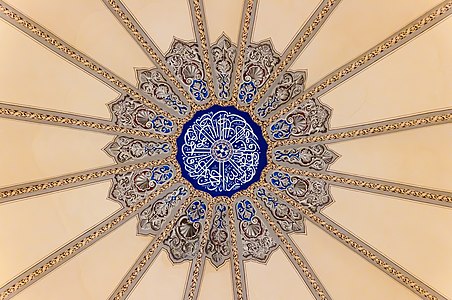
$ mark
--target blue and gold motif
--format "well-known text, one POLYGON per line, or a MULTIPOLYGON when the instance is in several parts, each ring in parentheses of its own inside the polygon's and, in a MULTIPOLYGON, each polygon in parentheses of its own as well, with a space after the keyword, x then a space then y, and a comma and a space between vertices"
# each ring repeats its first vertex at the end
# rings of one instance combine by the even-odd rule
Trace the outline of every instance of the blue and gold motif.
POLYGON ((197 188, 207 192, 214 196, 231 196, 236 192, 244 189, 259 179, 262 169, 267 164, 266 157, 267 145, 263 137, 260 127, 252 121, 249 115, 232 107, 214 106, 207 110, 199 112, 184 126, 183 131, 177 142, 178 148, 177 159, 182 169, 182 175, 197 188))

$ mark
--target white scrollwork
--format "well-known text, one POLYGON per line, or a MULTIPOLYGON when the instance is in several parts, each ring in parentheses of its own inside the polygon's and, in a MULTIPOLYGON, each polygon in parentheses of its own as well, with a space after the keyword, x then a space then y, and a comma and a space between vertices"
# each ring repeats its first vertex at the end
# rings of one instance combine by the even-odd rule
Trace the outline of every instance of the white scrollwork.
POLYGON ((189 178, 206 191, 218 193, 226 193, 238 190, 241 187, 252 180, 256 173, 259 165, 259 158, 261 149, 258 138, 254 132, 250 124, 242 117, 236 114, 226 111, 221 110, 217 112, 209 112, 194 120, 193 124, 188 127, 183 137, 183 144, 181 148, 182 165, 187 173, 189 178))

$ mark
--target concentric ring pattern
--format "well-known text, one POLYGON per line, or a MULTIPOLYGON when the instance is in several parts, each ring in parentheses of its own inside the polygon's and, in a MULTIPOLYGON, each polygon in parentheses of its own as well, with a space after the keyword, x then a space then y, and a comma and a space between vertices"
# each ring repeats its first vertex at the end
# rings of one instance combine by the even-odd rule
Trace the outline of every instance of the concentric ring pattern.
MULTIPOLYGON (((421 89, 413 82, 383 86, 376 80, 387 80, 378 75, 390 59, 393 66, 409 56, 406 52, 417 43, 451 25, 452 1, 427 1, 423 4, 389 4, 411 22, 402 20, 398 26, 376 24, 390 33, 370 35, 345 48, 353 48, 338 65, 334 46, 343 38, 329 35, 341 18, 347 19, 352 12, 364 19, 373 6, 350 0, 288 1, 269 5, 267 0, 244 0, 236 38, 224 32, 214 38, 207 32, 216 30, 207 12, 236 6, 199 0, 188 0, 187 14, 194 32, 191 40, 172 32, 167 51, 159 39, 159 30, 167 32, 184 22, 175 17, 166 27, 149 29, 149 22, 137 8, 162 4, 138 4, 131 0, 103 0, 93 13, 100 21, 106 12, 119 28, 117 36, 127 35, 126 42, 140 50, 141 59, 153 67, 136 66, 118 67, 123 62, 98 53, 94 55, 84 46, 79 49, 56 34, 19 9, 26 4, 0 1, 1 24, 14 31, 76 67, 77 71, 97 80, 99 91, 107 87, 114 100, 108 104, 108 118, 88 116, 78 111, 69 113, 2 99, 0 103, 0 117, 16 124, 26 121, 80 130, 97 136, 91 141, 94 146, 107 136, 103 154, 116 163, 92 168, 81 167, 66 175, 18 184, 0 184, 0 210, 47 197, 94 187, 105 181, 112 184, 99 207, 107 211, 112 204, 121 207, 80 234, 65 238, 46 256, 33 258, 33 264, 21 265, 0 287, 0 299, 50 299, 29 287, 55 270, 67 268, 70 260, 110 234, 133 223, 140 242, 146 241, 132 256, 133 264, 125 266, 105 297, 114 300, 145 297, 162 299, 163 295, 140 291, 152 269, 179 272, 168 276, 166 295, 174 295, 178 281, 182 299, 264 299, 298 299, 305 296, 317 299, 417 298, 434 300, 452 297, 443 276, 452 275, 448 269, 452 261, 438 258, 439 266, 431 266, 432 280, 419 268, 381 241, 381 235, 391 236, 388 226, 397 227, 391 216, 404 213, 398 205, 406 205, 407 215, 416 204, 426 215, 415 224, 428 222, 428 211, 436 210, 433 215, 450 214, 452 195, 444 185, 400 179, 386 168, 413 170, 427 177, 429 170, 421 170, 423 161, 430 161, 419 145, 416 167, 397 157, 386 163, 378 155, 378 144, 390 144, 383 138, 398 136, 392 142, 404 144, 417 139, 413 132, 447 127, 452 119, 450 104, 434 104, 436 95, 450 91, 450 78, 430 90, 423 102, 433 104, 407 112, 400 108, 412 99, 399 99, 381 110, 389 115, 367 117, 364 106, 373 111, 372 90, 377 88, 384 95, 414 94, 411 90, 421 89), (377 270, 384 279, 368 279, 372 291, 389 277, 389 289, 381 293, 360 291, 360 287, 343 285, 349 267, 346 250, 372 270, 358 274, 363 278, 377 270), (287 14, 301 5, 300 20, 279 20, 284 31, 294 24, 292 40, 282 42, 278 35, 259 40, 260 26, 270 32, 278 30, 267 24, 279 18, 277 7, 284 7, 287 14), (209 288, 208 275, 229 272, 230 297, 217 291, 213 282, 210 295, 202 290, 209 288), (323 234, 341 247, 337 249, 317 237, 323 234), (167 254, 170 263, 162 268, 161 253, 167 254), (252 278, 263 265, 268 275, 252 278), (382 164, 375 173, 365 171, 373 164, 382 164), (370 211, 367 225, 355 225, 366 220, 364 211, 370 211), (328 50, 319 46, 325 40, 330 41, 328 50), (320 67, 310 61, 314 51, 320 67), (362 142, 378 139, 371 148, 362 142), (379 211, 378 200, 388 207, 379 211), (280 271, 284 263, 288 264, 287 273, 280 271), (376 213, 380 224, 374 225, 376 213), (344 105, 334 104, 341 98, 344 105), (340 213, 354 218, 340 217, 340 213)), ((108 248, 118 260, 130 258, 121 248, 135 248, 119 239, 115 247, 108 248)), ((178 9, 175 1, 163 11, 154 11, 155 18, 167 13, 170 19, 178 9)), ((435 243, 420 229, 408 228, 409 233, 419 230, 419 244, 435 243)), ((90 204, 80 214, 87 219, 94 209, 90 204)), ((341 35, 353 35, 356 28, 344 27, 341 35)), ((87 152, 89 147, 80 147, 76 153, 87 152)), ((426 55, 441 57, 441 50, 426 55)), ((84 297, 99 298, 88 291, 84 297)), ((428 77, 429 69, 418 71, 428 77)), ((104 269, 105 276, 110 278, 109 269, 104 269)), ((61 148, 67 142, 61 137, 61 148)), ((228 286, 224 279, 219 286, 228 286)), ((25 85, 29 79, 22 75, 25 85)))

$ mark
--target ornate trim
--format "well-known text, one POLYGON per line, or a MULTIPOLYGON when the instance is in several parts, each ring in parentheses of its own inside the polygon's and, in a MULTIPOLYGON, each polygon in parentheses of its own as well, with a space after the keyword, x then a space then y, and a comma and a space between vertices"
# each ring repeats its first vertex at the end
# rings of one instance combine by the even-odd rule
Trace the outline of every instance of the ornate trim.
MULTIPOLYGON (((156 189, 145 199, 131 207, 121 209, 97 225, 75 238, 35 264, 0 288, 0 299, 3 300, 9 299, 57 268, 58 267, 95 243, 102 238, 124 224, 133 217, 144 209, 145 205, 151 201, 151 197, 155 196, 158 190, 156 189)), ((162 186, 162 190, 168 188, 169 182, 162 186)))
POLYGON ((380 43, 376 46, 360 55, 360 56, 334 71, 309 88, 300 98, 290 103, 287 107, 283 108, 269 118, 268 122, 272 122, 276 119, 289 113, 295 109, 299 105, 308 99, 319 97, 327 92, 360 72, 377 61, 383 58, 436 24, 447 17, 452 14, 452 1, 448 0, 443 2, 391 36, 380 43))
POLYGON ((285 103, 289 102, 294 99, 298 96, 304 91, 306 78, 307 75, 305 71, 287 71, 282 74, 280 79, 262 103, 258 103, 254 111, 257 116, 262 119, 266 117, 271 111, 276 110, 280 106, 285 103))
POLYGON ((231 96, 231 84, 235 58, 236 58, 237 50, 235 45, 231 43, 230 39, 223 33, 220 37, 211 47, 212 59, 214 68, 213 73, 215 77, 217 85, 217 98, 221 100, 230 100, 231 96))
POLYGON ((305 168, 314 170, 318 171, 327 170, 332 163, 334 163, 338 156, 334 151, 328 149, 325 145, 319 144, 315 144, 310 146, 286 147, 273 149, 272 153, 273 161, 278 164, 288 167, 301 168, 305 168))
POLYGON ((375 193, 407 199, 420 202, 428 203, 441 206, 452 207, 452 193, 443 191, 433 190, 405 184, 401 184, 363 177, 328 171, 320 172, 292 169, 284 167, 276 167, 285 172, 292 172, 299 176, 309 177, 309 178, 323 181, 333 185, 341 186, 365 191, 375 193))
POLYGON ((324 215, 319 212, 315 213, 273 188, 267 183, 266 187, 273 191, 299 210, 304 216, 321 229, 353 251, 354 252, 362 257, 410 290, 421 297, 431 300, 446 300, 446 298, 401 267, 360 239, 324 215))
POLYGON ((241 83, 239 88, 237 101, 243 105, 247 105, 253 102, 258 91, 265 83, 274 71, 277 65, 280 61, 280 56, 276 51, 270 40, 257 43, 248 43, 247 47, 245 51, 242 74, 241 75, 241 83))
POLYGON ((127 95, 116 100, 109 104, 110 110, 112 114, 114 123, 121 126, 142 129, 161 135, 168 135, 175 132, 175 123, 161 114, 159 114, 148 108, 139 101, 135 100, 127 95))
POLYGON ((213 219, 205 249, 206 255, 210 260, 213 265, 217 268, 221 267, 226 260, 230 257, 231 253, 230 236, 228 220, 227 205, 222 202, 215 205, 213 219))
POLYGON ((121 0, 102 0, 108 8, 134 39, 140 47, 150 59, 163 73, 166 79, 175 87, 175 91, 181 99, 185 98, 188 102, 192 102, 192 99, 190 95, 182 86, 178 79, 173 75, 162 54, 158 49, 158 48, 153 42, 123 3, 121 0))
POLYGON ((136 88, 128 83, 110 70, 68 44, 61 39, 22 14, 2 1, 0 3, 0 17, 18 29, 56 54, 70 62, 94 77, 98 79, 118 92, 127 94, 144 104, 150 108, 157 111, 165 117, 173 121, 173 117, 159 108, 155 103, 151 101, 136 88))
POLYGON ((157 199, 151 204, 146 207, 139 213, 138 217, 137 232, 143 235, 147 235, 151 234, 155 236, 162 228, 163 224, 167 222, 168 218, 172 212, 175 207, 178 207, 180 202, 188 198, 190 194, 189 189, 184 185, 177 185, 171 192, 167 193, 163 196, 161 196, 157 199))
POLYGON ((218 89, 218 82, 214 86, 213 73, 211 67, 213 60, 210 51, 211 46, 210 45, 206 22, 204 7, 202 0, 193 0, 189 2, 190 6, 193 25, 194 26, 197 44, 199 45, 199 51, 202 55, 203 65, 205 69, 206 78, 209 94, 213 97, 218 89))
POLYGON ((272 140, 278 140, 293 139, 313 134, 326 132, 329 128, 329 121, 331 114, 331 109, 323 104, 318 100, 313 98, 305 101, 289 114, 273 123, 267 130, 272 140))
POLYGON ((332 202, 329 186, 325 181, 321 180, 279 171, 271 171, 267 176, 267 182, 271 184, 275 188, 286 193, 286 195, 290 197, 299 203, 313 211, 318 211, 320 210, 332 202))
POLYGON ((137 70, 138 84, 139 89, 152 98, 159 102, 163 103, 173 110, 180 116, 185 116, 190 112, 190 108, 173 90, 172 86, 168 84, 165 78, 161 72, 154 68, 155 69, 143 69, 137 70))
MULTIPOLYGON (((310 18, 299 32, 282 56, 282 60, 278 65, 276 69, 258 92, 255 98, 255 105, 266 106, 264 103, 259 103, 261 99, 267 99, 270 95, 273 86, 279 81, 279 85, 283 81, 288 69, 299 55, 306 47, 315 35, 320 29, 340 2, 340 0, 324 0, 313 13, 310 18)), ((271 106, 274 110, 283 104, 291 100, 291 97, 290 100, 278 102, 272 101, 271 106)), ((263 119, 268 115, 259 113, 258 116, 263 119)))
POLYGON ((177 220, 175 225, 168 236, 163 240, 164 248, 168 251, 170 259, 174 263, 178 263, 187 260, 193 260, 196 256, 200 247, 201 239, 203 231, 204 231, 207 207, 204 199, 195 198, 190 204, 184 213, 177 220))
POLYGON ((148 168, 146 168, 125 173, 118 174, 114 176, 112 186, 109 193, 110 198, 118 202, 125 207, 130 207, 148 197, 154 190, 168 182, 174 177, 174 167, 170 165, 164 164, 148 168))
POLYGON ((114 166, 103 167, 52 178, 46 180, 31 182, 19 185, 6 187, 0 189, 0 204, 28 197, 40 195, 44 193, 52 192, 84 185, 87 184, 110 179, 116 175, 134 171, 149 167, 155 166, 161 162, 148 161, 146 162, 137 162, 133 164, 118 164, 114 166))
POLYGON ((274 238, 270 233, 266 225, 263 221, 261 217, 257 214, 252 202, 249 198, 239 197, 235 205, 236 223, 241 240, 242 248, 241 254, 244 260, 252 259, 263 263, 267 262, 271 254, 278 246, 274 238))
POLYGON ((117 163, 123 163, 135 160, 145 159, 150 160, 156 160, 161 159, 169 155, 171 151, 170 143, 162 141, 145 141, 123 136, 118 136, 103 149, 109 155, 114 158, 117 163))
POLYGON ((199 53, 198 45, 193 42, 186 42, 178 39, 174 39, 169 50, 165 56, 165 60, 167 64, 172 71, 194 98, 199 103, 197 104, 207 102, 210 95, 206 80, 206 74, 204 70, 205 66, 199 53))
POLYGON ((184 213, 190 203, 190 199, 187 198, 181 205, 177 211, 172 213, 168 218, 166 223, 138 258, 134 264, 129 270, 110 297, 109 300, 119 300, 127 298, 160 252, 163 246, 163 242, 174 227, 178 218, 184 213))
POLYGON ((235 223, 234 210, 234 205, 232 200, 228 198, 227 202, 228 206, 228 218, 229 229, 231 236, 231 269, 234 285, 234 300, 248 300, 245 274, 242 256, 240 254, 238 250, 241 245, 241 241, 237 240, 237 227, 235 223))
POLYGON ((280 246, 291 261, 293 265, 311 292, 315 299, 322 300, 332 299, 306 259, 286 233, 282 232, 271 218, 268 212, 257 200, 252 197, 253 201, 260 213, 264 217, 268 227, 271 227, 274 234, 277 238, 280 246))
POLYGON ((257 0, 245 0, 244 5, 240 29, 239 40, 237 48, 238 48, 236 59, 233 72, 235 74, 232 97, 234 99, 238 99, 238 95, 239 87, 241 81, 243 68, 244 68, 245 53, 249 43, 251 39, 251 33, 254 26, 255 16, 257 8, 257 0))
POLYGON ((187 283, 183 299, 193 300, 194 299, 198 299, 198 295, 201 283, 202 274, 204 270, 204 266, 206 259, 206 244, 209 238, 209 234, 210 222, 212 218, 213 204, 212 198, 209 198, 207 206, 206 218, 202 235, 200 239, 199 247, 195 258, 194 258, 190 268, 190 273, 187 280, 187 283))
POLYGON ((152 132, 123 126, 119 126, 110 121, 107 121, 95 118, 58 112, 47 110, 2 103, 0 103, 0 117, 20 120, 52 125, 62 126, 71 128, 116 135, 125 135, 131 137, 154 138, 166 138, 152 132))
POLYGON ((255 197, 260 200, 271 214, 274 219, 282 230, 287 233, 305 233, 305 229, 304 220, 301 214, 288 205, 282 201, 275 195, 269 192, 263 187, 258 187, 255 191, 255 197))
POLYGON ((448 109, 427 113, 414 115, 406 117, 392 119, 384 121, 354 126, 338 129, 328 130, 326 134, 315 134, 308 136, 290 140, 276 141, 274 144, 275 147, 279 146, 298 145, 329 143, 346 140, 372 136, 396 132, 404 130, 420 128, 427 126, 443 124, 452 122, 452 109, 448 109))

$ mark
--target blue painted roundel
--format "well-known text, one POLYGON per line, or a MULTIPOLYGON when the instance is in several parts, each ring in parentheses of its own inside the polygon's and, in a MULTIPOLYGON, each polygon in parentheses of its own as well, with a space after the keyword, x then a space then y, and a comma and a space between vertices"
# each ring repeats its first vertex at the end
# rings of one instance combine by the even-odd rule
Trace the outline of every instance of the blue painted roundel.
POLYGON ((182 170, 182 175, 198 189, 207 192, 213 196, 231 196, 235 193, 246 188, 259 179, 261 173, 267 162, 266 157, 267 145, 264 139, 260 128, 247 113, 238 110, 231 106, 224 107, 216 105, 206 110, 197 112, 191 120, 184 125, 181 136, 177 140, 178 151, 176 156, 182 170))

